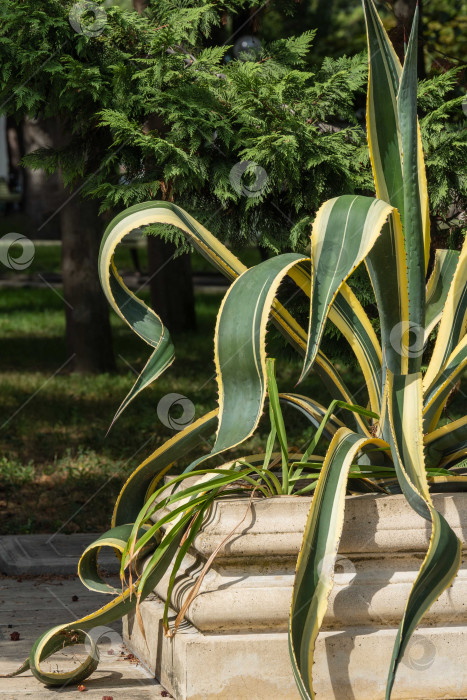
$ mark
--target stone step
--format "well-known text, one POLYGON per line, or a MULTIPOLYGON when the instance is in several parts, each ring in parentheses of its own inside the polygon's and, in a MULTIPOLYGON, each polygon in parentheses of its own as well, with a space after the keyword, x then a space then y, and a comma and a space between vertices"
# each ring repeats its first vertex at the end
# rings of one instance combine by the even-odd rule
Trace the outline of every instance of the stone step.
MULTIPOLYGON (((63 575, 76 574, 79 558, 88 545, 98 538, 100 533, 82 533, 66 535, 62 534, 44 535, 10 535, 0 537, 0 573, 11 576, 53 574, 59 574, 63 575)), ((106 547, 101 550, 99 558, 99 565, 110 573, 117 573, 119 569, 119 561, 111 549, 106 547)))
MULTIPOLYGON (((185 623, 173 638, 164 637, 162 626, 163 603, 155 599, 141 603, 141 613, 148 644, 144 640, 139 625, 132 614, 124 622, 124 638, 127 645, 178 700, 299 700, 290 664, 287 633, 267 633, 205 634, 185 623)), ((345 630, 330 630, 320 633, 317 642, 314 669, 314 689, 317 697, 329 700, 384 700, 387 674, 397 628, 388 626, 366 628, 350 627, 345 630)), ((466 627, 454 625, 441 628, 423 627, 416 631, 400 664, 391 700, 464 700, 467 696, 466 627)), ((172 621, 176 613, 171 612, 172 621)))

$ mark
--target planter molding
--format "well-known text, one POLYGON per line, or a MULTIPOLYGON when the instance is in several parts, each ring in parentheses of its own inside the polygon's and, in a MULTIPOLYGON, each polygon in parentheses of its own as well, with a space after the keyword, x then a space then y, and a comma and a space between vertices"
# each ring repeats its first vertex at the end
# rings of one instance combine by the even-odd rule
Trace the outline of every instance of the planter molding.
MULTIPOLYGON (((256 498, 242 524, 218 554, 177 634, 172 638, 164 637, 161 619, 168 576, 155 588, 155 595, 140 605, 147 643, 133 614, 124 619, 124 637, 126 643, 177 700, 298 700, 288 655, 287 628, 295 566, 311 499, 304 497, 256 498)), ((347 496, 344 530, 336 563, 335 583, 317 645, 314 669, 314 688, 317 698, 343 700, 384 700, 384 690, 395 635, 412 584, 429 544, 430 526, 411 509, 403 496, 347 496)), ((455 582, 426 613, 400 663, 392 700, 467 699, 467 567, 464 561, 455 582)), ((235 499, 216 503, 197 538, 179 574, 172 599, 175 611, 179 609, 207 558, 245 516, 249 499, 235 499)), ((432 500, 465 544, 467 537, 467 494, 463 493, 435 494, 432 500)))

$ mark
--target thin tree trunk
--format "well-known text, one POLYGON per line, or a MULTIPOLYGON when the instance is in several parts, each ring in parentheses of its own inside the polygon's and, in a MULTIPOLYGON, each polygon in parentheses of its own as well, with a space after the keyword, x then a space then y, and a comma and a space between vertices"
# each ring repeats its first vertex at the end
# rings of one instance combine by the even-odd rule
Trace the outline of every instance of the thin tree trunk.
POLYGON ((153 236, 148 236, 148 261, 151 278, 150 283, 151 304, 171 333, 189 332, 196 329, 196 320, 190 254, 183 254, 173 258, 176 246, 153 236))
MULTIPOLYGON (((153 236, 148 236, 148 263, 150 279, 150 290, 151 304, 171 333, 188 332, 196 329, 196 319, 190 255, 186 254, 173 258, 176 249, 175 246, 153 236)), ((148 5, 148 0, 133 0, 133 8, 141 14, 148 5)), ((157 129, 162 130, 164 125, 158 122, 157 129)))
POLYGON ((86 373, 112 371, 115 367, 110 326, 108 305, 101 288, 98 276, 98 254, 103 225, 98 213, 98 205, 95 201, 85 200, 76 196, 65 205, 60 214, 62 235, 62 271, 66 318, 66 338, 69 355, 74 355, 73 366, 74 371, 86 373))
MULTIPOLYGON (((31 225, 31 234, 36 238, 58 239, 60 235, 59 220, 54 214, 66 196, 58 172, 48 175, 42 169, 34 170, 21 166, 23 178, 23 194, 21 206, 31 225)), ((22 122, 21 157, 41 148, 52 148, 57 146, 61 139, 61 131, 58 119, 39 119, 27 118, 22 122)))
POLYGON ((147 0, 133 0, 133 7, 137 12, 141 14, 143 12, 147 5, 147 0))

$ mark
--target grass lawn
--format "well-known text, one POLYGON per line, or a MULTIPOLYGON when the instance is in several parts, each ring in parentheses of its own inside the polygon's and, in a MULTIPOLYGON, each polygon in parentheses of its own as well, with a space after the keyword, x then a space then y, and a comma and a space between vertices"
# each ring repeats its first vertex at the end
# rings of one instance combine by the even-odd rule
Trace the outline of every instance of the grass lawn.
MULTIPOLYGON (((137 338, 115 315, 111 313, 117 373, 94 376, 82 376, 69 373, 66 366, 60 370, 68 358, 64 341, 64 314, 59 292, 46 288, 3 288, 0 294, 0 334, 2 347, 0 417, 0 528, 2 533, 54 532, 61 527, 66 532, 104 529, 108 527, 114 502, 124 480, 141 461, 174 432, 157 418, 157 404, 162 397, 173 392, 186 396, 194 403, 197 418, 215 407, 217 393, 213 357, 213 331, 221 296, 198 294, 196 298, 198 330, 193 336, 180 335, 175 337, 176 361, 156 383, 136 398, 106 437, 106 431, 117 408, 135 380, 134 370, 141 371, 151 349, 137 338)), ((299 375, 298 360, 279 365, 280 388, 292 390, 299 375)), ((294 412, 289 419, 290 434, 300 445, 307 423, 294 412)), ((260 449, 268 428, 266 419, 259 435, 243 446, 244 455, 260 449)), ((311 378, 304 387, 326 404, 329 400, 318 379, 311 378)), ((210 450, 207 443, 200 446, 200 453, 210 450)))
MULTIPOLYGON (((134 400, 107 436, 106 432, 116 410, 149 356, 150 348, 141 341, 112 313, 111 317, 117 366, 117 373, 92 376, 69 374, 64 339, 64 312, 59 290, 44 288, 3 288, 0 294, 0 333, 2 353, 0 372, 0 533, 103 531, 109 526, 112 509, 122 483, 135 467, 174 432, 157 417, 157 403, 168 393, 181 393, 194 403, 197 418, 215 407, 217 394, 213 358, 213 331, 221 296, 196 294, 198 329, 197 334, 175 336, 176 361, 161 378, 134 400)), ((278 364, 279 390, 293 391, 300 372, 299 359, 291 355, 278 364)), ((311 429, 303 417, 294 412, 285 412, 290 442, 300 447, 311 429)), ((297 389, 328 405, 331 398, 313 374, 297 389)), ((263 420, 258 434, 242 447, 242 454, 262 451, 269 421, 263 420)), ((352 391, 357 393, 362 383, 356 371, 339 368, 352 391)), ((465 396, 459 393, 449 408, 449 415, 454 418, 465 413, 465 396)), ((283 342, 268 333, 269 354, 277 355, 277 344, 283 342)), ((206 442, 187 459, 186 463, 210 449, 206 442)), ((357 394, 357 401, 364 402, 364 393, 357 394)))
MULTIPOLYGON (((28 268, 20 273, 23 278, 34 279, 40 274, 61 274, 61 246, 59 242, 49 242, 35 241, 34 257, 28 268)), ((119 270, 130 272, 134 270, 130 252, 130 245, 123 244, 118 247, 115 256, 115 260, 119 270)), ((245 247, 240 251, 234 252, 248 267, 260 263, 260 255, 258 249, 251 247, 245 247)), ((216 272, 212 265, 198 252, 193 252, 191 256, 192 268, 194 273, 216 272)), ((143 271, 147 271, 147 249, 144 238, 141 238, 137 247, 139 263, 143 271)), ((18 277, 19 272, 1 265, 0 270, 0 279, 7 279, 12 280, 18 277)), ((13 259, 22 253, 22 247, 17 244, 8 248, 13 259)), ((0 236, 3 234, 0 225, 0 236)), ((0 246, 3 244, 0 239, 0 246)))

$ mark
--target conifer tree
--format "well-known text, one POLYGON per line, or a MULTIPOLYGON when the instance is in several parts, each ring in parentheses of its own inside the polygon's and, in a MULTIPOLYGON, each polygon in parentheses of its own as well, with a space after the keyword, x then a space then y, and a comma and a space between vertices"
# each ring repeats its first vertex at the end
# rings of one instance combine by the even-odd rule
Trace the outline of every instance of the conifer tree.
MULTIPOLYGON (((57 148, 41 150, 27 157, 27 166, 61 171, 66 185, 79 190, 80 197, 97 199, 102 212, 112 212, 148 199, 169 199, 181 205, 223 240, 238 248, 249 242, 273 251, 304 250, 309 243, 310 226, 320 202, 343 193, 373 191, 365 137, 364 115, 367 63, 365 54, 324 59, 318 68, 309 67, 315 31, 311 28, 299 35, 252 43, 242 50, 241 35, 229 19, 242 11, 253 19, 246 31, 254 32, 260 6, 252 0, 226 0, 214 4, 205 0, 157 0, 140 13, 100 0, 94 5, 103 11, 101 26, 93 14, 81 14, 78 32, 70 24, 70 12, 82 3, 58 0, 3 0, 0 18, 1 40, 0 102, 7 113, 21 118, 29 114, 58 119, 67 136, 57 148), (234 33, 221 41, 227 27, 234 33)), ((460 97, 451 98, 458 74, 453 70, 420 84, 422 127, 432 205, 448 244, 457 245, 467 207, 465 131, 460 97)), ((157 234, 184 249, 176 230, 158 227, 157 234)), ((371 301, 371 292, 363 277, 356 287, 364 301, 371 301)), ((293 9, 294 3, 279 3, 280 10, 293 9)))

